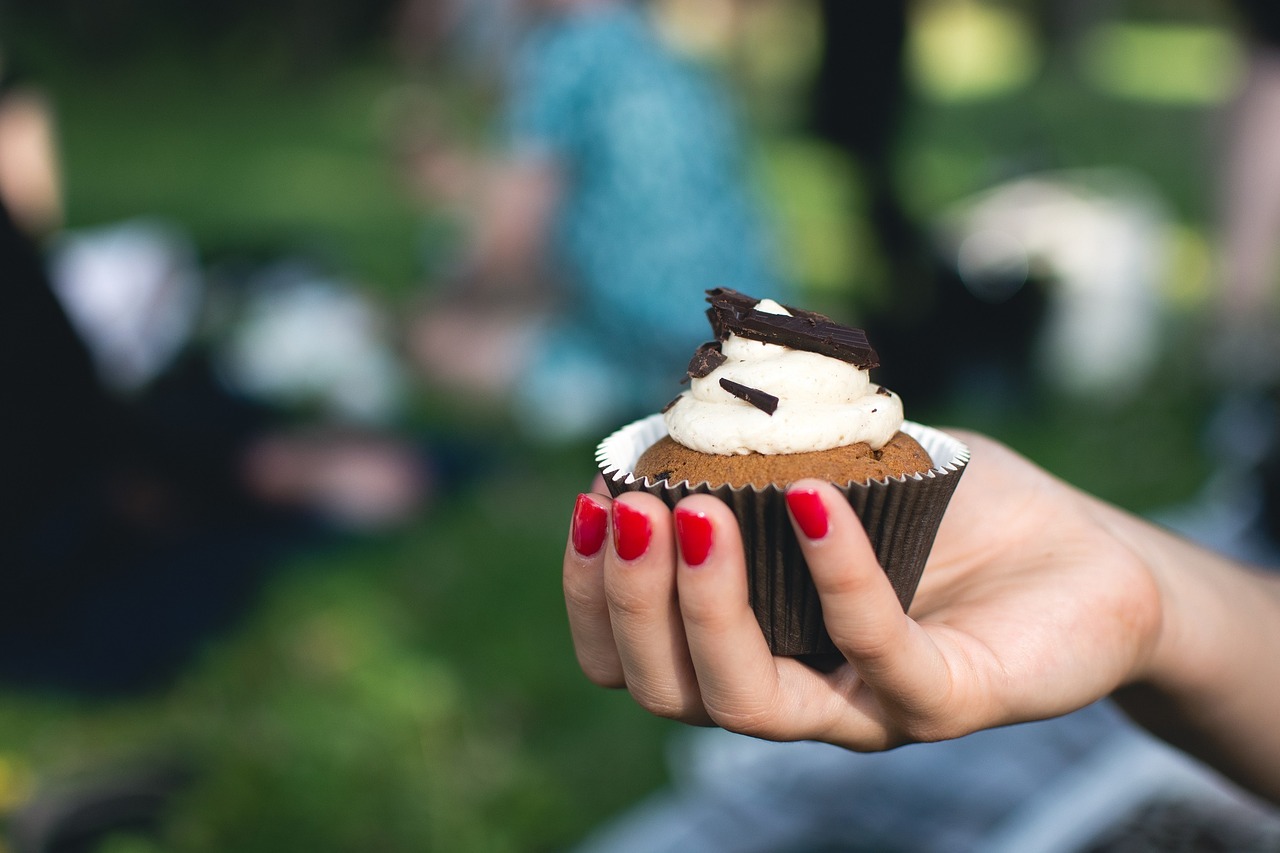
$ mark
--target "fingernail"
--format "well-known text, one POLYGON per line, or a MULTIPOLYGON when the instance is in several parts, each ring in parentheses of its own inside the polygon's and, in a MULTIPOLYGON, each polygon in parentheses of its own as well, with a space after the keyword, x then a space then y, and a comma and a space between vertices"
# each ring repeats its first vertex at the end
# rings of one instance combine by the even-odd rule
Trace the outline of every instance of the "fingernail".
POLYGON ((596 554, 603 544, 607 531, 608 512, 586 495, 581 493, 577 499, 573 515, 571 530, 571 539, 575 552, 584 557, 590 557, 596 554))
POLYGON ((612 506, 613 510, 614 547, 619 557, 627 561, 638 559, 646 552, 651 538, 651 525, 646 515, 622 503, 615 501, 612 506))
POLYGON ((812 540, 822 539, 828 533, 828 517, 824 506, 817 492, 810 490, 797 490, 786 493, 786 500, 792 514, 805 536, 812 540))
POLYGON ((675 524, 679 548, 686 564, 695 567, 701 565, 707 558, 711 549, 713 540, 713 526, 704 514, 685 509, 677 509, 675 513, 675 524))

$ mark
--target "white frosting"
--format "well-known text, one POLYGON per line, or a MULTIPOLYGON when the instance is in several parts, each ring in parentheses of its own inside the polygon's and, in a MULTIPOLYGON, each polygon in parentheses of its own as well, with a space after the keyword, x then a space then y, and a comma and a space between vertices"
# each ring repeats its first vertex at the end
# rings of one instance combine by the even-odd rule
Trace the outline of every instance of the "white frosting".
MULTIPOLYGON (((705 377, 692 379, 689 388, 664 415, 672 439, 691 449, 711 454, 736 455, 751 453, 780 454, 825 450, 865 441, 875 450, 883 446, 902 427, 903 407, 899 397, 872 384, 866 371, 832 357, 730 335, 720 348, 728 360, 705 377), (730 394, 718 384, 724 378, 780 398, 777 408, 771 415, 730 394)), ((762 300, 756 310, 778 314, 790 313, 772 300, 762 300)))

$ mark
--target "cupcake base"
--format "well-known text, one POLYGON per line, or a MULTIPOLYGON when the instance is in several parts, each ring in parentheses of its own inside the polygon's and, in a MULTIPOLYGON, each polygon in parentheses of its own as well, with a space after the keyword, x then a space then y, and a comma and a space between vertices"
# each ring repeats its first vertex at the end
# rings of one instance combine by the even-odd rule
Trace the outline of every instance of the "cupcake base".
MULTIPOLYGON (((596 456, 610 492, 615 496, 627 491, 647 491, 672 507, 688 494, 701 493, 715 495, 732 509, 739 524, 747 560, 748 587, 751 606, 774 654, 803 657, 829 655, 837 652, 823 624, 820 602, 788 516, 783 487, 735 487, 638 479, 630 472, 640 455, 667 432, 661 415, 654 415, 626 426, 601 443, 596 456)), ((943 514, 970 456, 964 444, 940 431, 906 421, 901 430, 919 442, 935 463, 926 473, 838 486, 863 523, 874 551, 905 610, 909 608, 943 514)))

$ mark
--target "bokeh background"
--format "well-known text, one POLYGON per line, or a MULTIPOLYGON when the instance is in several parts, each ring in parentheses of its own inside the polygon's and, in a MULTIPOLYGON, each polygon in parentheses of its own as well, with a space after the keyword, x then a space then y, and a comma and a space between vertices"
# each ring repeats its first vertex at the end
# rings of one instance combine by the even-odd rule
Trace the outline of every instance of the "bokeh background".
MULTIPOLYGON (((65 793, 175 762, 187 772, 152 826, 116 831, 93 849, 105 851, 540 851, 560 849, 665 782, 664 750, 676 727, 585 681, 576 668, 563 615, 558 568, 573 499, 592 479, 592 439, 535 440, 514 427, 509 412, 473 403, 411 377, 397 426, 409 433, 464 439, 472 461, 464 484, 393 530, 337 536, 277 566, 245 609, 161 687, 110 697, 0 687, 0 827, 65 793)), ((906 215, 928 233, 939 264, 1049 282, 1104 278, 1090 234, 1124 232, 1136 271, 1114 310, 1126 319, 1093 344, 1088 334, 1068 339, 1083 363, 1094 350, 1109 353, 1095 374, 1066 359, 1037 355, 1029 379, 985 363, 906 404, 909 417, 989 431, 1071 482, 1139 513, 1160 513, 1198 498, 1216 461, 1205 435, 1216 392, 1202 372, 1201 322, 1213 295, 1217 177, 1224 111, 1242 84, 1246 54, 1232 9, 1214 0, 1137 0, 1051 5, 1022 0, 919 0, 910 10, 902 123, 892 154, 892 181, 906 215), (980 218, 1025 215, 1022 204, 1050 210, 1044 252, 1006 250, 980 218)), ((66 235, 143 219, 183 234, 206 272, 298 259, 344 282, 392 317, 418 304, 455 257, 460 222, 407 189, 398 147, 406 113, 425 98, 479 148, 495 97, 445 62, 405 60, 402 8, 391 0, 167 3, 150 0, 7 2, 0 6, 3 61, 46 92, 56 115, 66 235)), ((867 204, 871 181, 846 152, 813 132, 803 107, 822 48, 821 16, 813 0, 663 0, 652 5, 672 43, 727 76, 749 127, 752 174, 772 210, 785 264, 812 307, 855 323, 896 285, 867 204)), ((918 363, 960 361, 971 320, 954 315, 948 334, 915 339, 918 363)))

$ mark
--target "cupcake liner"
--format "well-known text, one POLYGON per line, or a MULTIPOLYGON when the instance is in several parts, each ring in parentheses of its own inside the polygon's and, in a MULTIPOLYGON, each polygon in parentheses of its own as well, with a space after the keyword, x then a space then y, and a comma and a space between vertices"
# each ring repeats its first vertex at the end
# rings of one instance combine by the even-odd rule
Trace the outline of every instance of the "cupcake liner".
MULTIPOLYGON (((823 624, 820 602, 789 519, 783 487, 732 487, 638 479, 630 472, 641 453, 667 433, 662 415, 655 414, 627 425, 600 443, 595 457, 613 497, 627 491, 646 491, 672 506, 694 492, 714 495, 732 508, 740 527, 747 559, 748 587, 751 604, 773 653, 791 656, 820 656, 837 652, 823 624)), ((838 486, 861 520, 876 555, 905 610, 909 608, 946 507, 970 458, 967 446, 937 429, 906 421, 900 429, 921 443, 936 465, 926 473, 838 486)))

